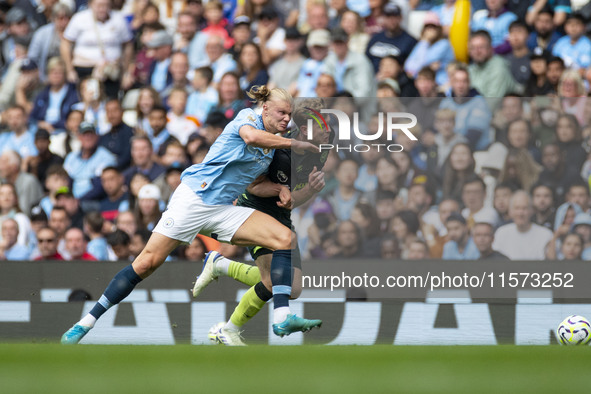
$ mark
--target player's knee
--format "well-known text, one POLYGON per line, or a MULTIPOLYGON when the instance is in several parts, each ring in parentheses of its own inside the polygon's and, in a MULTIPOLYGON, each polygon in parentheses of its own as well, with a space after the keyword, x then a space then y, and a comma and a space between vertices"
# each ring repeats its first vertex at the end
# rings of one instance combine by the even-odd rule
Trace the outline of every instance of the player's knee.
POLYGON ((144 250, 135 260, 132 264, 135 271, 140 277, 144 278, 148 276, 154 272, 159 265, 155 254, 149 251, 144 250))
POLYGON ((293 245, 295 245, 294 234, 292 231, 286 229, 286 231, 281 231, 281 232, 277 234, 277 246, 274 250, 286 250, 293 249, 293 245))

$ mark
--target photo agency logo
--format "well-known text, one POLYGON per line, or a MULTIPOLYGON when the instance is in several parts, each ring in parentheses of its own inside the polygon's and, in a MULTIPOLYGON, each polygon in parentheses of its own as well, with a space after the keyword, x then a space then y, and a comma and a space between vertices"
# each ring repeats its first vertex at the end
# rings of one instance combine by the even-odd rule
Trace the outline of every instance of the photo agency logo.
POLYGON ((312 131, 315 123, 322 130, 329 131, 334 128, 336 139, 332 143, 319 145, 321 151, 334 149, 338 151, 359 152, 366 152, 372 149, 383 150, 394 153, 403 151, 403 146, 395 142, 395 133, 403 132, 410 140, 417 141, 417 139, 410 130, 417 125, 417 119, 414 114, 405 112, 378 112, 377 131, 370 131, 360 121, 359 112, 354 112, 352 123, 348 114, 338 109, 320 109, 320 111, 305 107, 309 112, 310 117, 307 121, 307 137, 309 141, 313 139, 312 131), (333 115, 336 123, 329 126, 327 119, 333 120, 332 116, 327 117, 323 115, 333 115), (386 141, 384 142, 384 132, 386 141), (355 143, 360 141, 363 143, 355 143))

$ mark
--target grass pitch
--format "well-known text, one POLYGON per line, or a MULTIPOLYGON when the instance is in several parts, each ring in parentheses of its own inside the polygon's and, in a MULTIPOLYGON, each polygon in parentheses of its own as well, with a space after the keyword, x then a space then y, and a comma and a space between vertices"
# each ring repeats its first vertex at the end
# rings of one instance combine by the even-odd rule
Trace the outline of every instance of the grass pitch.
POLYGON ((252 346, 244 348, 228 348, 221 346, 104 346, 82 345, 70 347, 52 344, 1 344, 0 349, 0 394, 31 393, 246 393, 503 393, 554 393, 563 391, 588 390, 591 361, 591 348, 548 346, 535 347, 501 346, 410 347, 381 345, 364 347, 346 346, 341 347, 317 346, 252 346))

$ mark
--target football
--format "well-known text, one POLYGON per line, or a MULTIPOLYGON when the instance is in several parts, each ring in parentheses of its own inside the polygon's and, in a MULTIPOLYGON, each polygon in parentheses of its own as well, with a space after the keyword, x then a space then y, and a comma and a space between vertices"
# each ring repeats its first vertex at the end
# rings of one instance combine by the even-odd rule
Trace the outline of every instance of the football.
POLYGON ((564 345, 583 345, 588 343, 591 338, 591 326, 588 320, 584 317, 577 315, 571 315, 563 320, 559 325, 556 332, 559 342, 564 345))

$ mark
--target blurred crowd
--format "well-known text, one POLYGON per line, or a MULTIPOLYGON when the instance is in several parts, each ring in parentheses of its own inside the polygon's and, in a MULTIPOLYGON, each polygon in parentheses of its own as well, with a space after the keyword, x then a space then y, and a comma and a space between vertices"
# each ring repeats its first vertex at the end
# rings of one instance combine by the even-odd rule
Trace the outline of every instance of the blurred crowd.
MULTIPOLYGON (((412 112, 420 121, 412 130, 416 141, 400 133, 394 142, 404 148, 401 152, 331 150, 325 169, 327 185, 317 198, 293 210, 292 216, 305 258, 500 259, 591 259, 591 207, 589 187, 591 165, 591 99, 587 99, 591 82, 591 41, 588 37, 591 3, 579 0, 473 0, 467 64, 459 62, 448 38, 456 5, 455 0, 243 0, 183 0, 9 0, 0 4, 0 260, 131 260, 141 251, 187 166, 201 162, 218 135, 241 109, 251 106, 244 92, 260 84, 287 89, 294 97, 325 97, 328 106, 350 114, 360 108, 361 129, 369 134, 383 126, 379 112, 412 112), (362 97, 378 97, 377 103, 359 108, 362 97)), ((192 244, 175 251, 170 259, 201 259, 207 250, 217 249, 229 257, 244 258, 245 250, 199 236, 192 244)))

